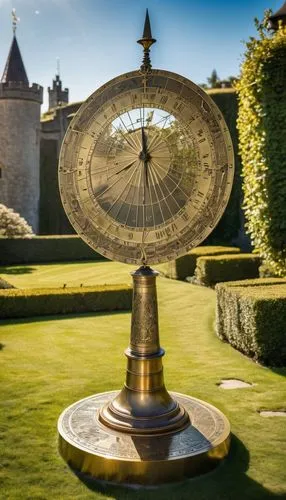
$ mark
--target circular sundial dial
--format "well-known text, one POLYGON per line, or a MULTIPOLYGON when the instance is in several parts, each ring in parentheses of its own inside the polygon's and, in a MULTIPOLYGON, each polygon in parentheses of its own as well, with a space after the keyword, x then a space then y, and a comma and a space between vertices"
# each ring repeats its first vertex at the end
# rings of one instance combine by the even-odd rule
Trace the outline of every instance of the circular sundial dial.
POLYGON ((89 245, 108 258, 134 264, 152 264, 166 261, 184 254, 197 245, 210 233, 220 218, 226 206, 231 190, 234 167, 233 151, 230 136, 221 112, 204 91, 187 79, 174 73, 162 70, 154 70, 146 74, 136 71, 121 75, 105 84, 90 96, 80 109, 71 123, 64 139, 60 157, 59 178, 61 196, 65 210, 74 228, 89 245))

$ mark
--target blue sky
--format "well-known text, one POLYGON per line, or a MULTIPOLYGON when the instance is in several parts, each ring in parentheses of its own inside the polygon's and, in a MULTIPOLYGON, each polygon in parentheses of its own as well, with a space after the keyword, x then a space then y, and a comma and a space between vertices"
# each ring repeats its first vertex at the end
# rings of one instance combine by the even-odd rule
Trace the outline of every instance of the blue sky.
POLYGON ((244 48, 243 42, 255 34, 254 17, 262 18, 265 9, 271 8, 274 12, 282 6, 284 0, 230 0, 226 1, 212 0, 0 0, 0 30, 1 34, 0 55, 0 73, 2 74, 12 38, 11 11, 14 6, 20 21, 17 31, 17 36, 29 80, 43 85, 45 89, 45 100, 43 111, 47 106, 47 86, 51 85, 56 71, 56 59, 60 57, 60 70, 63 86, 70 87, 70 101, 83 100, 102 84, 117 75, 138 68, 141 63, 141 47, 135 42, 142 34, 146 6, 148 7, 151 20, 152 34, 158 41, 152 48, 151 56, 153 68, 162 68, 182 74, 197 83, 204 83, 215 67, 221 79, 238 74, 244 48))

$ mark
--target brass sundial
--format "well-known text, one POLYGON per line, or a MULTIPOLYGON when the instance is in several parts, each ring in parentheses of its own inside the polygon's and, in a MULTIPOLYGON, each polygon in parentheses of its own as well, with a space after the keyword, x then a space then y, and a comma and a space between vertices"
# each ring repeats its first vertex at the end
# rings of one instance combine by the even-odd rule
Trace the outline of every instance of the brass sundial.
POLYGON ((141 266, 133 275, 134 286, 130 348, 125 351, 128 359, 126 383, 121 393, 107 393, 96 395, 74 404, 62 414, 59 425, 61 453, 72 466, 100 479, 147 484, 181 479, 209 468, 227 454, 229 445, 229 425, 226 419, 216 408, 188 396, 169 394, 164 385, 162 367, 163 352, 159 343, 156 290, 156 272, 148 266, 172 259, 184 254, 197 245, 210 233, 220 218, 227 204, 233 180, 234 160, 231 139, 222 114, 204 91, 186 78, 168 71, 152 69, 149 54, 150 47, 155 41, 152 37, 149 18, 147 11, 143 35, 139 43, 144 47, 144 57, 141 69, 121 75, 105 84, 91 95, 82 106, 71 123, 64 139, 60 155, 59 176, 60 191, 65 210, 76 231, 95 250, 111 259, 141 266))

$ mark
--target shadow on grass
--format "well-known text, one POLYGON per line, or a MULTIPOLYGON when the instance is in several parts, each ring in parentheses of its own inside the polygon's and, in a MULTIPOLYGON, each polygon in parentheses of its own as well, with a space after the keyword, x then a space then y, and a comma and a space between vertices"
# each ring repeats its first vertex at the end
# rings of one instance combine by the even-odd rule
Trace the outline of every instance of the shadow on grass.
POLYGON ((96 311, 88 313, 81 313, 65 314, 53 315, 39 316, 16 318, 12 318, 0 320, 0 325, 3 326, 13 324, 13 325, 27 323, 34 323, 43 321, 44 322, 57 320, 64 320, 78 318, 83 318, 115 315, 120 314, 130 314, 131 309, 126 310, 118 310, 108 311, 110 310, 102 311, 96 311))
POLYGON ((111 496, 119 500, 210 500, 234 500, 251 499, 264 500, 272 498, 280 499, 285 498, 285 494, 275 494, 265 488, 260 484, 248 477, 246 473, 248 469, 249 459, 249 452, 243 444, 236 436, 232 436, 232 442, 230 454, 226 460, 212 472, 200 476, 183 482, 155 487, 136 487, 120 486, 97 481, 92 479, 85 475, 75 473, 80 481, 84 483, 87 488, 95 492, 99 492, 107 496, 111 496))
POLYGON ((286 377, 286 366, 282 366, 284 367, 266 367, 268 368, 275 373, 281 376, 282 376, 286 377))
POLYGON ((17 275, 18 274, 30 274, 38 269, 28 264, 31 264, 36 266, 40 266, 42 265, 47 266, 51 266, 59 265, 64 266, 84 264, 99 264, 103 262, 107 262, 107 259, 101 258, 102 259, 91 260, 85 259, 87 260, 80 260, 70 261, 71 260, 63 261, 37 262, 30 262, 26 264, 24 263, 21 265, 17 264, 5 265, 0 266, 0 273, 5 274, 17 275))
POLYGON ((13 275, 24 274, 29 274, 33 273, 36 269, 37 268, 27 266, 15 267, 10 266, 4 267, 2 266, 0 269, 0 273, 3 274, 13 275))
POLYGON ((111 262, 111 261, 103 257, 102 258, 94 259, 71 260, 59 261, 39 262, 38 261, 37 265, 41 265, 42 264, 46 266, 53 265, 64 265, 62 266, 69 265, 90 264, 94 264, 98 263, 99 264, 103 262, 111 262))

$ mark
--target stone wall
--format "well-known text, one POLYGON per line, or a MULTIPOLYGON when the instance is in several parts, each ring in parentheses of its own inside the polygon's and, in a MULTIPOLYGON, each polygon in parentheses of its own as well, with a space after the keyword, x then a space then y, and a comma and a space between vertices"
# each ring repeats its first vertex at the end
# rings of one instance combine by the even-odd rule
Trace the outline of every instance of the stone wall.
POLYGON ((40 102, 36 102, 29 100, 15 99, 5 99, 0 99, 0 162, 2 166, 1 170, 0 187, 0 202, 13 209, 26 219, 29 224, 32 225, 34 231, 38 232, 39 214, 40 178, 39 166, 40 158, 40 102))

